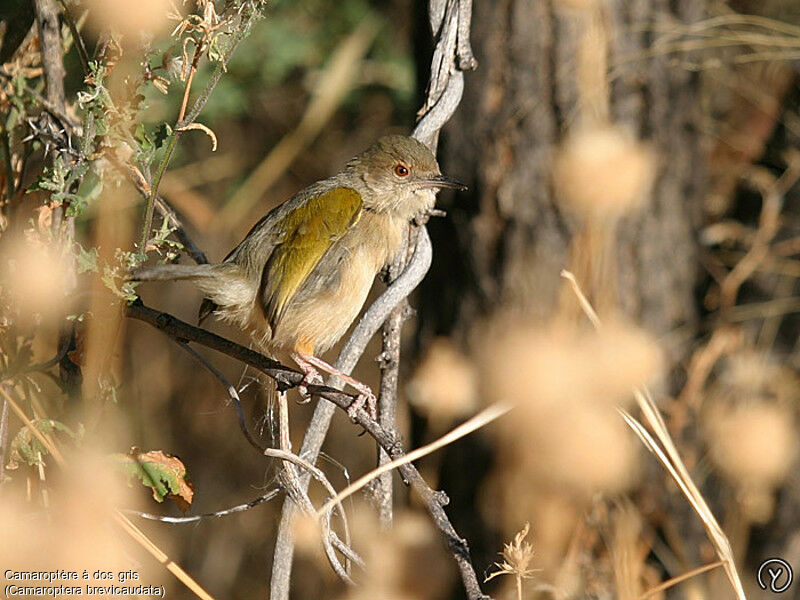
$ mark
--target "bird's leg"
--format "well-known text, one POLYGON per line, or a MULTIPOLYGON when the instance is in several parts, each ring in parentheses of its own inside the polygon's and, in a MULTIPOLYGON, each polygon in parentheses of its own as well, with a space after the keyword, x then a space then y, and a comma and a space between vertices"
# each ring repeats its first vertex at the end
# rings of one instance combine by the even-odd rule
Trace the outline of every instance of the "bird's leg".
POLYGON ((322 384, 324 383, 323 379, 317 370, 311 363, 304 359, 304 355, 295 352, 291 354, 293 359, 304 373, 304 378, 302 383, 298 386, 298 390, 304 402, 306 402, 311 399, 307 389, 307 385, 322 384))
POLYGON ((358 396, 347 409, 347 413, 351 420, 355 421, 355 416, 358 410, 366 405, 368 411, 371 417, 375 420, 377 403, 376 397, 369 386, 313 355, 296 352, 292 354, 295 361, 302 366, 301 362, 305 362, 309 366, 317 368, 340 378, 359 392, 358 396))

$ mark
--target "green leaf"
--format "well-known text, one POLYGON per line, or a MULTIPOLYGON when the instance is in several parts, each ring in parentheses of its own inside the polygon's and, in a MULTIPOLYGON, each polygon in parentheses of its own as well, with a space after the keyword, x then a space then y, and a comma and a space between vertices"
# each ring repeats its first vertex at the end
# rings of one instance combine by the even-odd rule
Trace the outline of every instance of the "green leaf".
POLYGON ((191 504, 194 492, 185 467, 179 458, 157 450, 146 452, 141 452, 134 448, 130 454, 115 454, 111 456, 122 472, 130 478, 137 478, 147 487, 151 489, 155 500, 162 503, 166 496, 173 499, 181 510, 185 512, 191 504))
POLYGON ((171 136, 173 132, 172 127, 168 124, 164 123, 157 128, 155 133, 154 142, 156 148, 161 148, 164 144, 167 139, 171 136))
MULTIPOLYGON (((17 469, 20 463, 24 463, 30 466, 36 466, 43 463, 43 458, 49 454, 47 449, 33 432, 30 427, 26 425, 16 435, 10 445, 9 461, 6 467, 10 470, 17 469)), ((32 427, 45 436, 49 435, 56 431, 65 433, 75 440, 80 436, 75 433, 66 425, 58 421, 50 419, 36 419, 31 422, 32 427)))
POLYGON ((81 182, 75 195, 80 199, 79 202, 84 205, 97 199, 100 195, 103 189, 103 178, 98 174, 94 168, 90 168, 81 182))
POLYGON ((98 272, 98 267, 99 253, 97 248, 92 248, 89 250, 84 249, 80 244, 76 244, 77 252, 75 256, 78 275, 87 272, 98 272))

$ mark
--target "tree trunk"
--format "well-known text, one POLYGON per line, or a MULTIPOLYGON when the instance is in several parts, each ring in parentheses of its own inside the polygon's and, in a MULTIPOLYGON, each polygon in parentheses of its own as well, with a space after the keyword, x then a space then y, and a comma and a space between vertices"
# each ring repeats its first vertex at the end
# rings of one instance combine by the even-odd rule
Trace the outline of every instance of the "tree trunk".
MULTIPOLYGON (((573 269, 595 305, 608 312, 620 311, 656 335, 674 334, 675 343, 666 343, 670 361, 680 358, 689 339, 676 333, 693 331, 699 317, 695 293, 701 276, 697 258, 696 228, 700 221, 706 176, 699 128, 699 82, 697 74, 681 64, 686 55, 648 53, 657 31, 671 22, 691 23, 704 15, 705 3, 692 0, 611 0, 605 3, 588 0, 500 0, 475 4, 472 41, 480 67, 467 77, 464 99, 444 137, 443 171, 466 181, 471 191, 440 200, 449 217, 432 221, 429 226, 434 245, 434 264, 419 297, 421 344, 435 335, 452 335, 466 344, 475 324, 500 307, 544 321, 577 302, 559 274, 563 268, 573 269), (621 127, 649 145, 657 157, 651 193, 640 210, 627 214, 606 232, 607 240, 598 247, 596 237, 561 207, 552 174, 560 145, 573 132, 600 124, 621 127)), ((487 483, 449 473, 459 467, 445 460, 443 477, 453 501, 451 510, 459 528, 473 524, 478 493, 487 483)), ((479 571, 497 559, 498 541, 470 533, 479 571)), ((468 456, 464 440, 449 456, 468 456)), ((696 518, 688 517, 700 538, 704 535, 696 518)), ((615 166, 625 173, 626 163, 615 166)))
POLYGON ((610 2, 594 17, 591 9, 570 9, 567 5, 585 2, 500 1, 476 3, 473 42, 481 67, 467 79, 464 101, 447 131, 444 163, 446 171, 467 179, 471 191, 444 205, 451 218, 430 224, 436 251, 432 273, 426 280, 421 309, 423 330, 444 334, 467 329, 474 320, 499 304, 521 307, 545 318, 555 310, 562 284, 559 271, 569 265, 568 250, 574 227, 556 204, 551 176, 555 148, 574 125, 593 93, 580 90, 591 86, 579 65, 588 20, 597 20, 607 46, 610 84, 608 88, 610 119, 652 143, 659 157, 658 170, 649 204, 640 214, 624 220, 617 231, 618 294, 625 312, 656 332, 664 333, 696 320, 694 289, 697 282, 695 227, 701 204, 705 169, 700 153, 697 77, 677 63, 674 56, 643 57, 654 36, 646 31, 673 18, 688 23, 702 15, 703 2, 640 0, 610 2))

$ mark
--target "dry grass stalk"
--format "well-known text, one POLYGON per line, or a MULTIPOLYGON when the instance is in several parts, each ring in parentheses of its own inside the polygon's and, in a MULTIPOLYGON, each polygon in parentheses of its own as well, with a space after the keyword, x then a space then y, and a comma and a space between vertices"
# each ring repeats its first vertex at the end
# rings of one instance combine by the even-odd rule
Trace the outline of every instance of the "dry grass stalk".
MULTIPOLYGON (((695 511, 700 517, 717 554, 723 563, 732 587, 739 600, 746 600, 744 590, 734 563, 733 552, 729 541, 691 477, 673 441, 656 405, 647 388, 634 389, 634 396, 645 420, 654 432, 656 439, 637 420, 624 410, 619 410, 625 421, 637 435, 642 442, 659 460, 679 487, 695 511)), ((569 281, 585 313, 595 327, 600 328, 602 323, 589 302, 583 294, 578 283, 573 274, 567 271, 562 271, 562 276, 569 281)))
MULTIPOLYGON (((140 545, 171 573, 198 597, 204 600, 213 600, 213 597, 209 594, 188 574, 127 518, 120 512, 115 510, 113 514, 114 518, 127 534, 140 545)), ((31 432, 48 450, 60 467, 67 468, 69 465, 53 439, 45 436, 34 426, 11 396, 0 385, 0 393, 31 432)))
POLYGON ((387 463, 367 473, 338 493, 335 497, 328 500, 317 512, 317 516, 321 517, 327 513, 344 499, 361 489, 371 481, 383 474, 403 465, 419 459, 481 428, 509 412, 513 407, 503 404, 495 404, 487 408, 438 439, 409 453, 402 457, 387 463))
POLYGON ((639 600, 645 600, 677 584, 690 578, 718 567, 723 566, 725 562, 720 560, 691 570, 675 577, 671 578, 648 590, 639 597, 639 600))

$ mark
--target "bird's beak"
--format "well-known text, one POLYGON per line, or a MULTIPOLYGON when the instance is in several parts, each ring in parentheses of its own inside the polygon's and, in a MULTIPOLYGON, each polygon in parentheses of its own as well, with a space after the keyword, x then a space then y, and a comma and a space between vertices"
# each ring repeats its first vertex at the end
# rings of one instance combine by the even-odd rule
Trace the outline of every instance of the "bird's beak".
POLYGON ((420 181, 421 187, 432 188, 448 188, 460 191, 465 191, 468 189, 466 185, 456 180, 443 175, 436 175, 436 176, 420 181))

